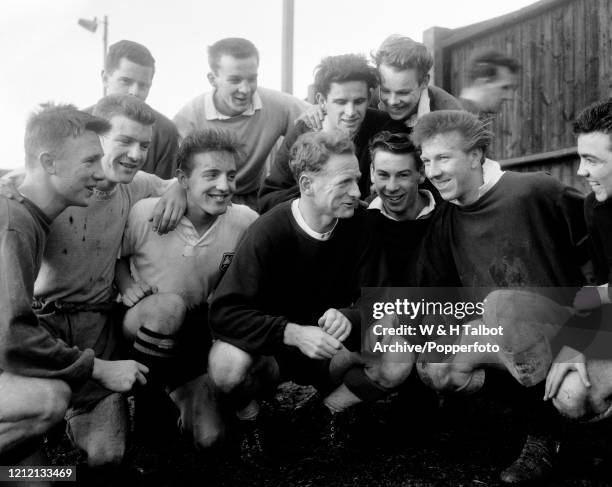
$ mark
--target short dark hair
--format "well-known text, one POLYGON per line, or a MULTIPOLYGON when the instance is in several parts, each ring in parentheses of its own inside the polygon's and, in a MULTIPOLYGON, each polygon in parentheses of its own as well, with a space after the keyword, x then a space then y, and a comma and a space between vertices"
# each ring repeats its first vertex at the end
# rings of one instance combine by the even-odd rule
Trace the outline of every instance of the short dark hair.
POLYGON ((60 153, 66 140, 70 138, 76 138, 88 131, 100 135, 110 131, 110 123, 103 119, 79 110, 75 106, 68 104, 60 104, 46 103, 40 105, 40 109, 30 115, 26 125, 24 141, 24 146, 27 166, 33 165, 41 152, 60 153))
POLYGON ((487 123, 481 120, 475 115, 467 111, 453 110, 441 110, 427 113, 419 119, 411 134, 411 138, 414 144, 419 148, 422 146, 423 142, 432 138, 439 134, 457 132, 464 138, 465 142, 463 150, 467 152, 474 149, 481 149, 483 153, 483 163, 489 147, 493 140, 493 134, 488 128, 487 123))
POLYGON ((593 132, 601 132, 607 134, 612 137, 612 97, 610 99, 596 102, 583 109, 578 115, 573 123, 573 131, 576 136, 593 132))
POLYGON ((132 62, 142 66, 153 68, 153 72, 155 69, 155 60, 150 51, 143 45, 133 41, 127 40, 121 40, 111 45, 108 50, 105 60, 105 70, 108 74, 112 74, 119 66, 121 59, 125 58, 132 62))
POLYGON ((382 63, 399 70, 416 69, 419 83, 423 82, 431 69, 433 65, 433 57, 424 44, 415 41, 409 37, 395 34, 385 39, 377 51, 371 55, 378 69, 382 63))
POLYGON ((109 121, 115 116, 121 115, 144 125, 152 125, 155 121, 155 115, 152 109, 143 101, 134 96, 129 95, 113 94, 101 98, 93 108, 93 114, 106 120, 109 121))
POLYGON ((364 81, 369 89, 375 88, 378 84, 378 77, 376 69, 369 65, 365 56, 358 54, 345 54, 343 55, 329 56, 322 59, 320 63, 315 69, 314 82, 315 92, 320 93, 324 96, 328 95, 332 83, 343 83, 351 81, 364 81))
POLYGON ((355 153, 355 147, 349 135, 342 131, 336 130, 326 132, 322 131, 314 132, 307 132, 301 135, 296 141, 291 148, 289 166, 297 182, 302 173, 306 172, 317 173, 321 171, 326 163, 332 155, 355 153))
POLYGON ((470 83, 479 78, 497 78, 498 67, 507 67, 511 73, 516 74, 520 69, 520 65, 516 60, 498 51, 492 50, 487 50, 475 54, 470 60, 468 70, 468 79, 470 83))
POLYGON ((181 170, 189 177, 193 170, 193 156, 202 153, 216 151, 228 152, 232 155, 237 167, 244 159, 244 155, 243 148, 235 134, 229 131, 220 129, 207 129, 192 132, 183 139, 177 153, 177 167, 181 170))
POLYGON ((245 38, 225 38, 218 41, 208 47, 208 63, 210 68, 214 73, 218 70, 220 58, 224 55, 228 55, 238 59, 243 59, 251 57, 255 57, 259 64, 259 52, 253 43, 245 38))
POLYGON ((412 142, 408 133, 392 133, 388 131, 382 131, 370 139, 369 144, 369 151, 372 163, 374 162, 375 154, 378 151, 384 151, 396 154, 408 154, 413 155, 417 171, 423 166, 417 149, 412 142))

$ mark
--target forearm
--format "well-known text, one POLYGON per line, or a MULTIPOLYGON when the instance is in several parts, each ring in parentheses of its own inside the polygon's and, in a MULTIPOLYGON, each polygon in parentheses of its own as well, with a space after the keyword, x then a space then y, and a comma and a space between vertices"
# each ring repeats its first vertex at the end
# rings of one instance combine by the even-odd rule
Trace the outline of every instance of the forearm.
POLYGON ((74 387, 83 383, 91 376, 93 365, 94 352, 90 348, 82 351, 75 347, 69 347, 62 341, 51 336, 48 331, 39 324, 35 314, 14 317, 6 322, 0 323, 0 369, 7 370, 20 375, 35 377, 60 379, 65 381, 74 387))
POLYGON ((131 275, 129 264, 129 258, 124 257, 117 260, 115 267, 115 284, 121 294, 124 294, 127 289, 133 285, 135 281, 131 275))
POLYGON ((230 304, 224 299, 214 299, 210 308, 210 324, 214 337, 220 339, 240 348, 249 353, 259 355, 268 355, 276 353, 284 342, 284 334, 288 321, 285 317, 267 315, 255 309, 248 308, 244 305, 230 304))
POLYGON ((283 344, 290 346, 296 346, 299 341, 300 332, 301 330, 301 326, 297 324, 289 322, 286 325, 283 332, 283 344))
POLYGON ((35 252, 31 247, 31 240, 14 231, 9 231, 0 236, 0 311, 0 369, 7 370, 21 375, 61 379, 71 384, 81 383, 90 376, 93 357, 93 351, 81 351, 75 347, 69 347, 61 340, 55 338, 40 323, 38 318, 31 308, 32 298, 32 290, 37 271, 34 261, 35 252))

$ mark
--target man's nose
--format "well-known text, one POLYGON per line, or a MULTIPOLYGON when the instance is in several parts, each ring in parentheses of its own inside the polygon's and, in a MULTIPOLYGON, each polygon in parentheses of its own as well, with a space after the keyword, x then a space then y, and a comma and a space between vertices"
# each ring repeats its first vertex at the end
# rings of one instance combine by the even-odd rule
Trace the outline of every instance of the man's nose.
POLYGON ((580 162, 577 172, 577 175, 583 177, 587 177, 589 174, 588 170, 586 169, 586 165, 583 159, 581 157, 580 162))
POLYGON ((440 175, 441 173, 440 167, 438 163, 433 161, 428 163, 425 166, 425 171, 427 178, 431 179, 436 177, 440 175))
POLYGON ((218 190, 226 192, 229 191, 229 182, 226 174, 221 174, 218 178, 215 185, 218 190))
POLYGON ((139 160, 146 155, 147 148, 142 148, 140 144, 135 142, 135 143, 131 144, 128 154, 129 157, 134 160, 139 160))
POLYGON ((246 94, 250 93, 251 89, 251 87, 247 80, 243 80, 239 85, 238 89, 240 93, 246 94))

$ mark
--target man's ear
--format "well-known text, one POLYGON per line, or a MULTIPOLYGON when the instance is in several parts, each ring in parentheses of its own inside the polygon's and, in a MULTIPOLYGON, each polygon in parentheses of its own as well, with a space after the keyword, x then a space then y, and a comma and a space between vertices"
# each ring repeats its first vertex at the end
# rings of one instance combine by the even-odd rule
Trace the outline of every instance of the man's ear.
POLYGON ((207 78, 209 82, 213 88, 216 88, 216 81, 214 73, 210 72, 208 73, 207 74, 207 78))
POLYGON ((471 160, 470 165, 472 168, 476 168, 482 166, 484 155, 483 150, 480 148, 474 148, 472 149, 471 149, 469 154, 471 160))
POLYGON ((423 184, 425 182, 426 176, 424 170, 424 165, 421 165, 420 169, 419 170, 419 184, 423 184))
POLYGON ((426 74, 423 79, 420 86, 421 86, 422 89, 426 88, 429 84, 430 79, 430 75, 428 74, 426 74))
POLYGON ((100 73, 102 83, 104 87, 107 87, 108 79, 109 75, 107 73, 105 69, 102 69, 100 73))
POLYGON ((375 173, 374 165, 372 162, 370 165, 370 179, 371 183, 374 183, 375 173))
POLYGON ((186 190, 188 189, 188 177, 185 172, 182 169, 178 168, 176 170, 176 176, 178 181, 182 188, 186 190))
POLYGON ((300 190, 300 193, 306 195, 311 196, 313 195, 312 180, 310 176, 304 173, 302 173, 299 177, 298 181, 298 185, 300 190))
POLYGON ((52 175, 56 175, 55 157, 51 153, 47 152, 43 152, 38 155, 38 160, 40 164, 47 174, 52 175))
POLYGON ((322 93, 318 92, 317 92, 315 96, 316 103, 322 106, 324 106, 326 102, 326 98, 322 93))

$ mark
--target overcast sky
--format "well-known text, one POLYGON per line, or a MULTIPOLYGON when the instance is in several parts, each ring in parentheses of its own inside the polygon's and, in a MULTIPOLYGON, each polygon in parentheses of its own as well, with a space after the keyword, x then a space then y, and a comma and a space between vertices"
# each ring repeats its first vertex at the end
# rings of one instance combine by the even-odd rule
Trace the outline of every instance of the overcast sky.
MULTIPOLYGON (((93 34, 76 25, 78 18, 109 17, 109 44, 125 38, 147 45, 156 59, 157 70, 148 101, 153 107, 170 117, 191 98, 208 89, 206 55, 206 47, 222 37, 239 36, 252 40, 260 50, 261 58, 259 75, 260 85, 279 89, 281 81, 281 16, 282 0, 232 0, 227 2, 197 0, 0 0, 0 58, 2 62, 0 93, 2 148, 0 155, 0 169, 23 165, 23 130, 28 113, 43 101, 71 102, 81 107, 93 104, 102 94, 100 75, 102 64, 102 28, 93 34)), ((422 41, 422 32, 433 26, 456 28, 516 10, 534 2, 530 0, 509 0, 502 2, 486 0, 301 0, 295 0, 294 94, 304 99, 315 66, 323 56, 352 52, 370 54, 388 34, 400 33, 422 41)))

